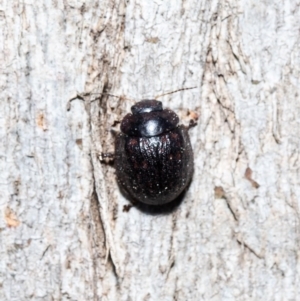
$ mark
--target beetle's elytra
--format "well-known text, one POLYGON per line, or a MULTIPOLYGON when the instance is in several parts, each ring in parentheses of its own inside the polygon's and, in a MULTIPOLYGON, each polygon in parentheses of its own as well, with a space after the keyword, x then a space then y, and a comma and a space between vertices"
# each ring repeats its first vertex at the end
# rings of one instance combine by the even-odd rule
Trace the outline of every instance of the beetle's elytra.
POLYGON ((193 154, 188 133, 188 128, 182 125, 178 125, 179 119, 174 111, 167 109, 163 109, 162 102, 155 100, 142 100, 131 107, 132 114, 127 114, 121 122, 121 133, 116 137, 115 154, 115 164, 118 182, 129 194, 134 199, 143 203, 154 205, 162 205, 172 201, 185 189, 191 179, 193 171, 193 154))

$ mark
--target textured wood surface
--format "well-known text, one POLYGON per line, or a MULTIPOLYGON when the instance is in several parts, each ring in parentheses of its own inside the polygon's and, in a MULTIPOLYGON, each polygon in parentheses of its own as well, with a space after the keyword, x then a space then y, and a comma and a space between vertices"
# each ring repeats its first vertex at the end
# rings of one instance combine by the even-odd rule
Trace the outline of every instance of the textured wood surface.
POLYGON ((300 147, 300 103, 299 98, 300 76, 300 2, 295 0, 279 1, 135 1, 3 1, 0 5, 0 43, 1 47, 0 104, 0 300, 139 300, 196 300, 254 300, 300 300, 299 257, 300 147), (195 160, 195 170, 193 180, 180 205, 170 212, 149 212, 133 207, 127 212, 129 201, 120 193, 112 166, 100 163, 98 153, 114 150, 112 130, 119 130, 118 122, 136 101, 192 85, 198 88, 160 97, 164 105, 177 112, 184 124, 188 124, 190 115, 199 114, 198 125, 190 130, 195 160), (102 91, 123 97, 98 96, 102 91))

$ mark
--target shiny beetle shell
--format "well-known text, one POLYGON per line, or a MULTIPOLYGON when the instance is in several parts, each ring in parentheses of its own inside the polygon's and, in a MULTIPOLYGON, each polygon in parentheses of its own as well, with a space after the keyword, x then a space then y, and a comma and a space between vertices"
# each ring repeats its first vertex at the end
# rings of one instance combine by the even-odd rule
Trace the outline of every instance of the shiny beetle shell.
POLYGON ((115 164, 117 176, 119 185, 127 191, 132 198, 143 203, 154 205, 162 205, 172 201, 181 194, 191 180, 193 169, 193 154, 188 133, 188 128, 182 125, 178 125, 179 119, 175 112, 167 109, 163 109, 161 101, 152 100, 144 100, 137 103, 131 108, 132 114, 127 114, 122 121, 121 126, 121 133, 116 137, 115 164))

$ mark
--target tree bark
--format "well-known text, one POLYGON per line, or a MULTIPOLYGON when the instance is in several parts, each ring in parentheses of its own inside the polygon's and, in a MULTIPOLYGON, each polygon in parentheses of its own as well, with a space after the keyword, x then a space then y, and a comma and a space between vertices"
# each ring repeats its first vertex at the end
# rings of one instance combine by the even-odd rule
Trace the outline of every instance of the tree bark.
POLYGON ((214 300, 300 300, 299 282, 300 122, 299 88, 300 84, 300 21, 299 0, 278 1, 137 1, 133 0, 71 1, 4 1, 1 5, 1 40, 0 165, 0 258, 0 300, 214 300), (135 102, 174 90, 194 86, 198 88, 160 97, 164 106, 176 111, 183 124, 187 124, 191 115, 199 115, 198 125, 189 131, 194 151, 195 170, 192 182, 179 204, 171 210, 158 209, 152 212, 136 206, 129 208, 130 201, 121 193, 116 181, 113 166, 101 163, 98 153, 114 151, 114 137, 111 130, 119 131, 119 122, 135 102), (122 97, 111 97, 100 93, 109 93, 122 97))

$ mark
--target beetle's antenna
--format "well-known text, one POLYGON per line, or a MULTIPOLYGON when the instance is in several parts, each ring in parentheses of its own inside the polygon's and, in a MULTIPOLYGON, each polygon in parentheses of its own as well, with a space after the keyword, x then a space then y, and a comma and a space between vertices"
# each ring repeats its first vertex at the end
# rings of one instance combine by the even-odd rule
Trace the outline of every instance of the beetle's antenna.
POLYGON ((190 87, 188 88, 184 88, 178 89, 174 91, 165 93, 157 96, 154 98, 156 99, 163 96, 170 94, 171 94, 184 90, 194 89, 198 87, 190 87))
POLYGON ((119 96, 107 93, 89 93, 89 95, 95 95, 93 94, 98 95, 105 95, 118 98, 123 100, 127 100, 134 101, 134 100, 127 98, 126 98, 123 96, 119 96))
POLYGON ((119 99, 123 100, 136 101, 131 99, 130 99, 123 96, 119 96, 107 93, 86 93, 84 94, 78 94, 72 98, 68 100, 67 105, 67 111, 69 111, 70 110, 71 102, 76 99, 79 99, 83 101, 85 100, 84 98, 92 95, 96 95, 100 96, 95 98, 96 99, 91 99, 90 102, 95 102, 93 101, 99 100, 101 95, 105 95, 119 98, 119 99))

